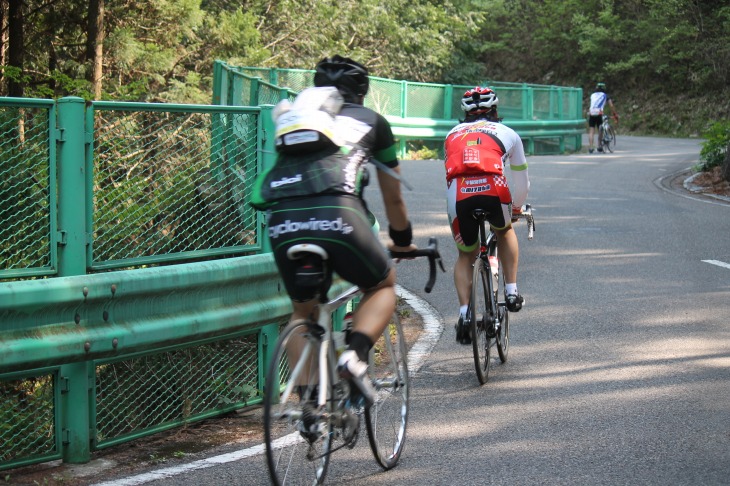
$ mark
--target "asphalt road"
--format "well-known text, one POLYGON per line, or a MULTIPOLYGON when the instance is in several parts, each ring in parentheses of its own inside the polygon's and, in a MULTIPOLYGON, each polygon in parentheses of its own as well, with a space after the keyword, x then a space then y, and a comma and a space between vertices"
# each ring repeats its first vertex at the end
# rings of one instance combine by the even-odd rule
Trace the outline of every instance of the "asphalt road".
MULTIPOLYGON (((447 268, 431 294, 424 294, 426 262, 404 262, 399 265, 400 284, 429 303, 444 327, 442 335, 413 377, 406 449, 397 468, 385 473, 377 467, 364 437, 354 449, 336 452, 331 463, 327 484, 450 485, 454 484, 563 485, 656 485, 677 484, 730 485, 730 204, 668 189, 672 175, 696 163, 701 142, 692 140, 619 137, 616 153, 529 157, 532 187, 528 201, 535 207, 536 232, 534 241, 527 241, 524 223, 518 227, 521 252, 519 283, 528 305, 512 318, 509 362, 493 366, 488 384, 480 387, 475 375, 471 348, 455 343, 453 326, 458 309, 451 273, 456 254, 446 221, 443 164, 438 161, 404 161, 402 171, 416 190, 405 192, 417 242, 425 245, 428 236, 436 236, 447 268)), ((263 456, 251 451, 250 457, 194 469, 178 465, 180 472, 153 481, 149 475, 107 484, 194 485, 244 485, 269 483, 263 456)), ((376 188, 369 188, 368 199, 375 214, 383 215, 376 188)))

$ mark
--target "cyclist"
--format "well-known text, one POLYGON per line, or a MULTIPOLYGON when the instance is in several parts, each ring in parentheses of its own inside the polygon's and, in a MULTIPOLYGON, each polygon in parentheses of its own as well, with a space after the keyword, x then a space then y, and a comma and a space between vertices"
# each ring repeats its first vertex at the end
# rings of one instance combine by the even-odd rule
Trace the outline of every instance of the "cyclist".
MULTIPOLYGON (((606 104, 611 107, 614 119, 618 120, 619 117, 617 113, 611 97, 606 92, 606 84, 602 82, 598 82, 594 91, 590 97, 590 103, 588 115, 588 123, 589 153, 593 153, 595 144, 594 145, 595 132, 602 123, 602 118, 606 104)), ((598 147, 599 153, 604 150, 599 142, 598 147)))
POLYGON ((465 120, 451 130, 445 140, 445 162, 447 186, 447 211, 452 233, 459 254, 454 269, 454 281, 460 306, 458 321, 456 325, 456 340, 468 345, 471 341, 465 316, 470 298, 472 282, 472 265, 479 251, 479 230, 477 222, 472 216, 472 211, 479 208, 488 211, 487 221, 498 236, 498 254, 504 270, 506 307, 513 312, 518 312, 525 302, 517 288, 518 248, 517 237, 511 225, 521 213, 521 208, 526 200, 530 185, 524 149, 519 135, 512 129, 502 124, 497 112, 498 98, 493 89, 478 86, 465 92, 460 105, 465 113, 465 120), (504 175, 504 163, 511 167, 511 187, 504 175))
POLYGON ((393 263, 373 231, 362 193, 367 181, 367 162, 374 158, 386 167, 377 172, 392 242, 389 248, 398 251, 409 251, 417 249, 412 243, 412 229, 401 192, 395 142, 390 125, 384 117, 363 105, 369 86, 368 71, 363 65, 349 58, 338 56, 324 58, 315 66, 314 87, 335 87, 343 102, 333 124, 343 144, 306 154, 279 151, 275 167, 280 168, 268 185, 254 189, 268 192, 268 234, 276 263, 293 306, 291 321, 312 317, 318 303, 315 293, 318 288, 300 285, 294 278, 296 263, 286 257, 288 248, 299 243, 312 243, 322 247, 328 252, 327 279, 331 279, 333 271, 347 281, 360 287, 364 293, 353 316, 353 329, 349 334, 348 347, 339 358, 338 369, 341 376, 351 380, 367 400, 373 397, 368 381, 362 379, 367 371, 368 353, 389 322, 396 307, 395 281, 396 273, 393 263))

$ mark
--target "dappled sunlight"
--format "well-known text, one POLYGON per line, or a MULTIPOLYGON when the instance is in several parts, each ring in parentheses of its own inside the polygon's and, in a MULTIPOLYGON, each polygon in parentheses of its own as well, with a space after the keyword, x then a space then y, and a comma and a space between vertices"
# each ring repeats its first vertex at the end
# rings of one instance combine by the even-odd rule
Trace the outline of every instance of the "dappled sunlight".
POLYGON ((567 198, 567 200, 580 200, 599 201, 603 202, 616 201, 628 201, 628 198, 620 198, 601 196, 593 197, 577 196, 567 198))
POLYGON ((573 247, 569 248, 557 248, 549 249, 541 248, 541 250, 544 255, 577 257, 578 256, 585 256, 599 258, 622 258, 627 256, 636 257, 652 257, 661 256, 664 254, 658 253, 623 253, 619 250, 603 248, 583 248, 581 249, 573 247))
POLYGON ((582 160, 574 159, 569 161, 539 161, 543 165, 598 165, 601 163, 597 160, 582 160))
POLYGON ((596 255, 596 258, 602 259, 629 258, 638 258, 659 257, 665 254, 652 252, 653 253, 622 253, 618 251, 613 252, 613 254, 607 254, 610 252, 606 251, 601 254, 596 255))

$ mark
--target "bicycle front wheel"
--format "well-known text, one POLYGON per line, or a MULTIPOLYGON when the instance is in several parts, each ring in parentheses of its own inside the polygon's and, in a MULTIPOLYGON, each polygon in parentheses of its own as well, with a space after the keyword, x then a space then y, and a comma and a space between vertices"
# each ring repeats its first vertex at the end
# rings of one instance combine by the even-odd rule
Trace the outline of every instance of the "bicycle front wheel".
POLYGON ((369 375, 376 393, 375 402, 372 406, 365 409, 365 416, 370 446, 377 462, 387 471, 397 464, 405 443, 409 396, 409 380, 407 364, 407 347, 397 312, 381 337, 374 345, 369 367, 369 375))
POLYGON ((471 295, 467 316, 470 325, 476 373, 480 384, 485 384, 488 379, 490 364, 490 356, 493 339, 490 330, 493 326, 490 301, 492 297, 490 289, 491 270, 489 264, 480 258, 477 258, 474 265, 471 295))
POLYGON ((616 142, 616 136, 614 128, 609 126, 604 135, 604 145, 607 150, 613 154, 616 142))
POLYGON ((509 313, 503 300, 500 304, 498 299, 505 296, 505 282, 503 269, 500 261, 498 268, 498 272, 493 278, 494 299, 497 304, 497 308, 499 324, 497 330, 495 340, 496 340, 498 353, 501 363, 507 362, 509 347, 509 313))
POLYGON ((277 342, 266 379, 264 403, 264 429, 267 463, 272 482, 277 485, 322 484, 327 472, 333 439, 333 426, 324 410, 318 409, 317 398, 319 387, 318 364, 323 329, 311 321, 295 321, 286 326, 277 342))

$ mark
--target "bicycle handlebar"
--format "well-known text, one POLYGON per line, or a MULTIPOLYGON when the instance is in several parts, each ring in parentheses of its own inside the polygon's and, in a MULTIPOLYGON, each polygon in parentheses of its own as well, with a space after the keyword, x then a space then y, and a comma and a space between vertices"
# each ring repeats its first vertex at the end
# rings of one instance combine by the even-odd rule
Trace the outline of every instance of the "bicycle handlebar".
POLYGON ((428 257, 429 263, 429 276, 428 281, 424 289, 425 293, 430 293, 436 281, 436 265, 438 265, 444 273, 445 272, 445 268, 441 259, 436 238, 430 236, 427 248, 420 248, 412 251, 406 252, 390 251, 391 258, 400 258, 407 259, 424 256, 428 257))
POLYGON ((528 227, 528 239, 532 240, 534 236, 535 226, 534 218, 533 214, 533 210, 530 204, 526 204, 526 205, 522 207, 522 212, 518 216, 519 219, 525 219, 528 227))

